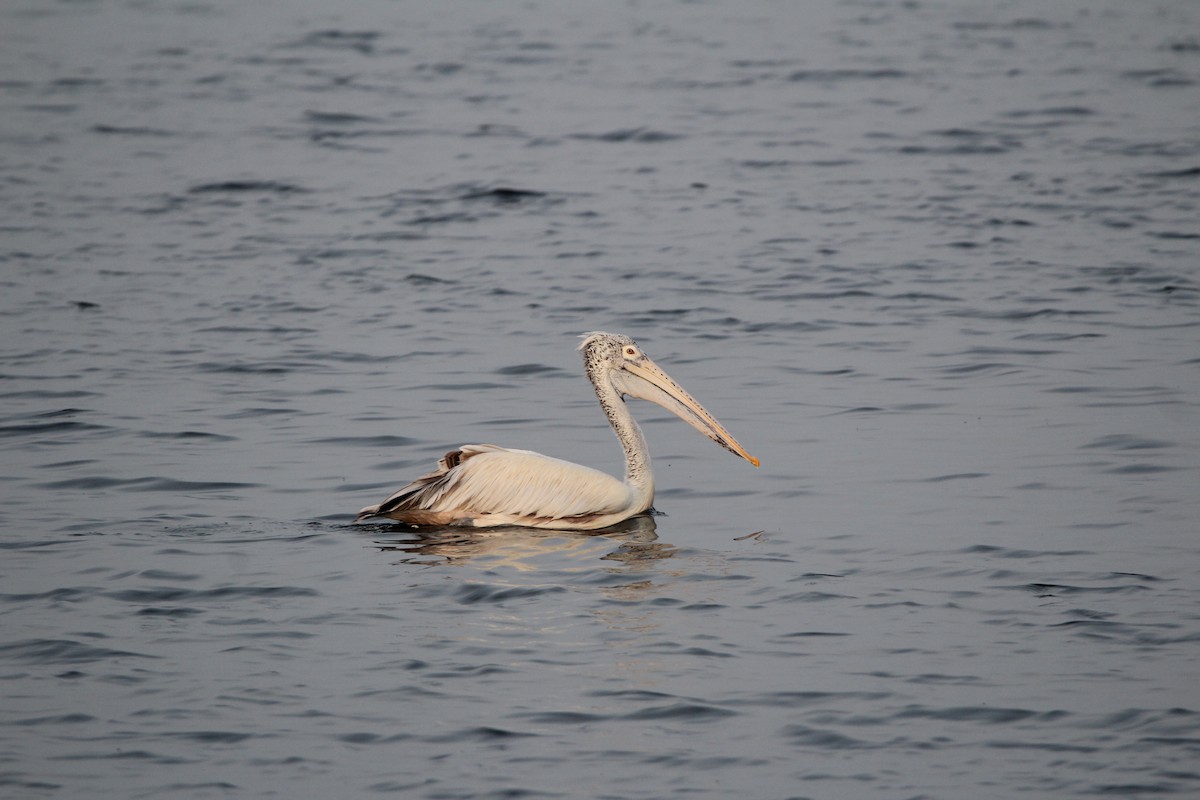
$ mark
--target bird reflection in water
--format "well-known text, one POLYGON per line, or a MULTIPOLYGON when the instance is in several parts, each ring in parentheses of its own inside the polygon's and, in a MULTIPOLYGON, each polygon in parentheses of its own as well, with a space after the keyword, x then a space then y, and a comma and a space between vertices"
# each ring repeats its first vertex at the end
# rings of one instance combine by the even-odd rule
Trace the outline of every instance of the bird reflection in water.
POLYGON ((596 559, 630 565, 669 558, 677 552, 676 546, 657 541, 656 523, 652 515, 640 515, 604 529, 583 532, 549 530, 518 527, 490 528, 412 528, 396 532, 396 526, 388 525, 379 532, 396 533, 400 538, 375 540, 381 552, 403 554, 395 563, 423 565, 461 565, 471 562, 486 562, 487 567, 508 567, 523 571, 546 569, 594 569, 596 559))

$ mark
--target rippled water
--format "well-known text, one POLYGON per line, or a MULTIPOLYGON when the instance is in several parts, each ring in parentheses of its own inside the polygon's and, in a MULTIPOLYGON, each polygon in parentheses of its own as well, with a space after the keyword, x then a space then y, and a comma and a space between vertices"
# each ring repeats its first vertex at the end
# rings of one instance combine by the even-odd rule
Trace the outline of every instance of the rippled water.
POLYGON ((0 7, 0 437, 3 444, 0 585, 0 795, 15 797, 790 797, 832 798, 1194 797, 1200 794, 1200 222, 1200 8, 1191 2, 812 2, 567 3, 20 2, 0 7), (349 524, 354 514, 467 441, 527 447, 619 473, 621 456, 580 370, 574 336, 596 328, 630 333, 764 462, 756 472, 653 406, 635 406, 656 456, 659 512, 598 536, 528 531, 428 532, 349 524))

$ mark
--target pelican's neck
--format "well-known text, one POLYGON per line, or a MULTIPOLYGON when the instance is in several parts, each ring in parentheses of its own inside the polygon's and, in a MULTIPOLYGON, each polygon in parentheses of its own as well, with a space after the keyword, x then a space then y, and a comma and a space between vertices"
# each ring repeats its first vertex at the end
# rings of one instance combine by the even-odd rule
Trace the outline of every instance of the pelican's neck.
POLYGON ((632 416, 626 402, 609 380, 589 365, 588 376, 593 384, 600 403, 623 449, 625 458, 625 482, 634 492, 638 502, 638 512, 644 511, 652 505, 654 494, 654 483, 648 446, 640 428, 632 416))

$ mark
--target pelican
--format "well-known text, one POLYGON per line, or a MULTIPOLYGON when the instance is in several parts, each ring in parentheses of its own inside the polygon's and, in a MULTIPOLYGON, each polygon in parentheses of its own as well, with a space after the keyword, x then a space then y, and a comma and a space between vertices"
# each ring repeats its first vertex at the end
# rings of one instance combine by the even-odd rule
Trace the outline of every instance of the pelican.
POLYGON ((514 526, 568 530, 592 530, 609 527, 651 509, 654 495, 654 482, 647 444, 623 397, 629 396, 654 402, 683 419, 722 447, 758 467, 760 460, 750 455, 722 425, 646 355, 632 338, 618 334, 595 332, 584 334, 580 347, 587 375, 625 454, 624 482, 597 470, 527 450, 509 449, 487 444, 463 446, 444 455, 436 469, 406 485, 379 504, 362 508, 356 522, 380 516, 416 525, 476 527, 514 526))

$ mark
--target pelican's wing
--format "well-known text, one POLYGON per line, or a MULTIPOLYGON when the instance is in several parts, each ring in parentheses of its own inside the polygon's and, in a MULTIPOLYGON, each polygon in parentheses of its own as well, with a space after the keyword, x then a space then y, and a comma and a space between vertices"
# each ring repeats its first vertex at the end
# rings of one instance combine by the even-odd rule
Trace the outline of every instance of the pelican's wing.
POLYGON ((507 449, 491 445, 466 445, 445 455, 436 470, 400 489, 379 505, 366 507, 359 512, 358 519, 381 516, 417 524, 442 525, 527 525, 550 527, 555 519, 575 523, 627 511, 634 502, 633 493, 624 483, 602 472, 530 451, 507 449))

